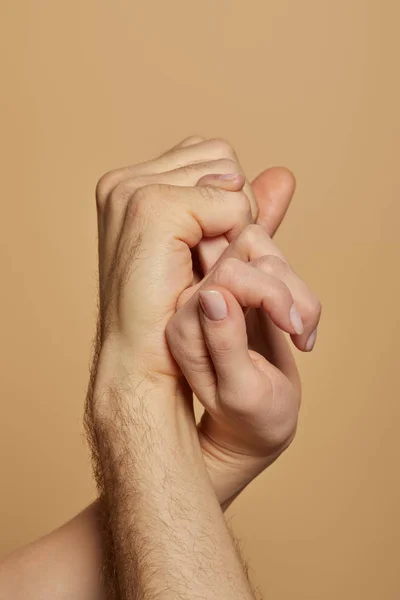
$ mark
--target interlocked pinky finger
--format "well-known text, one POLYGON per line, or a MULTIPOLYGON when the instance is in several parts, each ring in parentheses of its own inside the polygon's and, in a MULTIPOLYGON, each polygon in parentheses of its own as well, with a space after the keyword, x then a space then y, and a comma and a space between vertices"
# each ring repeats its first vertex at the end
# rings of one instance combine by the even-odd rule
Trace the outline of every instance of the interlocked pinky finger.
POLYGON ((287 285, 279 279, 257 268, 253 265, 234 258, 229 258, 222 262, 207 280, 206 286, 216 284, 224 287, 234 295, 242 307, 261 308, 268 314, 274 324, 284 331, 292 335, 301 335, 304 330, 303 323, 295 305, 293 297, 287 285))

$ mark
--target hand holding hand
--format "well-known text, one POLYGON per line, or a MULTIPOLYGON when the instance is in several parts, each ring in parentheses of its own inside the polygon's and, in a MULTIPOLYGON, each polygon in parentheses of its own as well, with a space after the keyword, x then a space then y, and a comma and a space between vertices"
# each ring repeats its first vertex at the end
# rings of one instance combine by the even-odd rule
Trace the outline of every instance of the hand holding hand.
POLYGON ((289 264, 270 238, 282 220, 290 201, 294 187, 293 176, 284 169, 268 169, 250 186, 242 175, 233 179, 226 176, 242 172, 235 153, 224 140, 189 138, 154 161, 108 173, 98 185, 99 233, 102 319, 101 338, 109 345, 118 338, 128 349, 123 377, 132 372, 132 355, 136 367, 141 364, 145 373, 169 375, 179 382, 180 368, 206 410, 199 428, 200 441, 212 481, 221 502, 225 502, 279 455, 294 436, 300 397, 300 384, 295 363, 282 332, 287 331, 299 349, 305 350, 312 341, 320 312, 319 302, 308 288, 293 272, 289 264), (206 316, 199 301, 201 291, 204 305, 221 293, 228 310, 228 317, 214 321, 206 316), (181 236, 190 220, 192 229, 188 239, 181 236), (167 346, 163 326, 167 332, 167 346))

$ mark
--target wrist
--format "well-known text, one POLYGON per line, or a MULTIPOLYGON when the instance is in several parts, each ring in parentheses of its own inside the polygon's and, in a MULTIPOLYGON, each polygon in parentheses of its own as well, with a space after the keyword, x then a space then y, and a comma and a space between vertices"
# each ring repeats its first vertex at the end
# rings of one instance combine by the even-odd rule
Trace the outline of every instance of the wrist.
POLYGON ((165 404, 172 405, 185 402, 188 395, 188 388, 183 387, 183 379, 178 372, 176 376, 169 373, 165 374, 152 370, 145 356, 134 347, 128 345, 123 341, 113 336, 101 345, 94 365, 92 381, 91 399, 96 410, 107 411, 112 410, 117 400, 133 409, 146 398, 149 405, 154 404, 156 409, 165 404))
POLYGON ((217 497, 221 507, 225 510, 236 497, 243 491, 245 487, 269 466, 275 460, 270 457, 257 457, 236 452, 228 449, 220 445, 203 431, 199 423, 198 428, 199 440, 204 460, 217 497))
POLYGON ((86 419, 90 437, 98 445, 106 445, 111 453, 128 450, 138 455, 150 454, 159 441, 165 448, 169 446, 182 446, 182 452, 186 451, 185 445, 190 444, 192 448, 197 447, 200 454, 200 448, 197 433, 191 391, 183 377, 176 377, 151 373, 138 366, 138 361, 124 350, 117 348, 103 347, 99 354, 92 386, 87 398, 86 419), (142 447, 145 441, 150 448, 142 447))

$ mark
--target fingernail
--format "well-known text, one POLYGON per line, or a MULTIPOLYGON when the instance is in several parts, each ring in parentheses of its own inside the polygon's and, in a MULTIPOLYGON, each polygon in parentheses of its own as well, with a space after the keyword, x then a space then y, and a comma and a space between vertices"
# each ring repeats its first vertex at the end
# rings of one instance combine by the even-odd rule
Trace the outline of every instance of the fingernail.
POLYGON ((304 330, 304 326, 301 318, 294 304, 293 304, 290 310, 290 319, 293 327, 296 333, 296 334, 300 335, 303 334, 304 330))
POLYGON ((311 351, 314 347, 316 341, 317 333, 317 329, 315 329, 310 336, 306 344, 306 351, 311 351))
POLYGON ((224 319, 228 315, 227 305, 225 300, 223 296, 220 292, 212 290, 208 290, 199 292, 199 301, 202 309, 207 317, 211 320, 216 321, 224 319))
POLYGON ((224 181, 232 181, 239 178, 242 175, 239 173, 229 173, 227 174, 210 174, 209 177, 212 178, 224 181))

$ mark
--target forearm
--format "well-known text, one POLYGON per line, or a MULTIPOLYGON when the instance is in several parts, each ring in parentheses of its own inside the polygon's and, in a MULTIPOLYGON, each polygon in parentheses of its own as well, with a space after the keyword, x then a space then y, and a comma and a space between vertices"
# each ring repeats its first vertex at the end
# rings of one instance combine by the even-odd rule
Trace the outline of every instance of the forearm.
MULTIPOLYGON (((101 600, 111 593, 110 589, 109 572, 113 567, 114 557, 106 546, 111 541, 104 530, 107 524, 104 520, 105 514, 102 499, 98 499, 72 519, 57 529, 6 557, 0 563, 0 599, 11 597, 15 600, 37 599, 48 600, 101 600)), ((225 511, 239 492, 228 498, 237 485, 237 469, 235 464, 221 463, 226 467, 224 471, 219 470, 220 462, 214 460, 211 454, 203 448, 203 457, 216 494, 222 503, 221 508, 225 511)))
POLYGON ((117 594, 123 599, 166 598, 249 599, 253 597, 246 575, 225 522, 203 461, 191 408, 180 394, 172 392, 167 399, 163 392, 148 388, 144 391, 134 385, 135 392, 109 390, 95 406, 92 414, 94 437, 97 449, 97 472, 100 476, 108 514, 115 565, 117 594))

